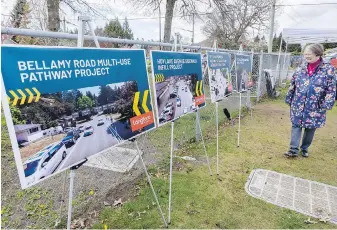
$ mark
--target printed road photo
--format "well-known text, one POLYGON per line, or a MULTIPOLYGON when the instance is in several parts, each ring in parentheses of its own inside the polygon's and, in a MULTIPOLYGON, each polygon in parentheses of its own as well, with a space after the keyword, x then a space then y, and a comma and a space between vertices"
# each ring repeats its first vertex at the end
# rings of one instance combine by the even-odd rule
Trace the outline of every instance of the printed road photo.
POLYGON ((198 78, 197 74, 187 74, 189 75, 178 76, 174 76, 166 77, 165 80, 166 81, 158 82, 155 85, 157 98, 158 111, 159 117, 159 123, 164 123, 173 119, 175 119, 185 114, 196 110, 195 99, 194 101, 197 80, 198 78))
POLYGON ((87 158, 117 144, 141 132, 140 131, 132 132, 129 119, 134 116, 132 105, 134 94, 138 91, 136 81, 126 82, 78 89, 50 94, 42 94, 39 103, 28 104, 11 109, 12 117, 16 118, 19 124, 14 125, 17 139, 20 149, 27 185, 31 184, 58 171, 80 162, 87 158))
POLYGON ((210 69, 211 76, 210 78, 211 94, 211 98, 212 102, 215 102, 222 99, 232 93, 233 88, 229 74, 229 72, 228 68, 225 68, 221 69, 210 69))

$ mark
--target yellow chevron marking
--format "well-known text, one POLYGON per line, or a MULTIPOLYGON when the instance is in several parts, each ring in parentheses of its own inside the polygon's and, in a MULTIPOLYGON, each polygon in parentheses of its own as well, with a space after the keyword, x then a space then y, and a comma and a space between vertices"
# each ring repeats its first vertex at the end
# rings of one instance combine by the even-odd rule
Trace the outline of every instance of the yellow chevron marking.
POLYGON ((196 84, 196 96, 199 96, 199 92, 198 88, 199 84, 199 81, 197 81, 196 84))
POLYGON ((24 104, 26 99, 26 95, 24 93, 21 89, 16 90, 18 91, 21 96, 21 101, 20 105, 23 105, 24 104))
POLYGON ((29 95, 28 103, 31 103, 32 101, 34 96, 32 92, 27 88, 25 89, 26 91, 29 95))
POLYGON ((10 103, 10 99, 11 100, 9 96, 7 96, 8 103, 10 103))
POLYGON ((203 95, 202 88, 203 83, 201 79, 199 87, 200 93, 200 95, 203 95))
POLYGON ((147 106, 148 91, 149 90, 145 90, 144 93, 142 102, 142 106, 144 110, 145 113, 149 112, 149 110, 147 106))
POLYGON ((134 97, 133 108, 134 113, 135 111, 136 116, 142 115, 141 114, 138 107, 140 93, 138 92, 136 92, 134 97))
POLYGON ((33 90, 36 94, 35 102, 38 102, 40 98, 40 92, 34 87, 32 88, 33 90))
POLYGON ((9 91, 10 93, 14 98, 13 105, 16 105, 18 101, 19 98, 16 93, 12 90, 9 91))

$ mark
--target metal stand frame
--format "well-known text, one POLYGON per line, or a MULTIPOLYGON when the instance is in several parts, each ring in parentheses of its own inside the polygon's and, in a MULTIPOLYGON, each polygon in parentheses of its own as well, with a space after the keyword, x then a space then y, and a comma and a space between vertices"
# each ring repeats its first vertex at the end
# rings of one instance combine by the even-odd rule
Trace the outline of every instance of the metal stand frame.
POLYGON ((240 145, 240 140, 241 124, 241 115, 242 99, 242 92, 240 92, 240 98, 239 113, 239 121, 238 134, 237 147, 241 146, 240 145))
POLYGON ((219 128, 218 113, 218 100, 216 103, 216 109, 215 107, 216 113, 216 134, 217 138, 216 143, 217 159, 216 172, 218 176, 219 174, 219 128))
POLYGON ((131 139, 130 141, 134 142, 136 147, 139 158, 141 160, 143 168, 147 177, 148 182, 150 186, 154 197, 158 208, 159 213, 161 217, 166 228, 168 227, 168 225, 164 216, 161 208, 155 191, 152 184, 150 175, 149 175, 144 161, 142 155, 138 146, 137 140, 135 139, 131 139))
MULTIPOLYGON (((219 104, 218 106, 220 100, 218 101, 216 101, 215 114, 216 112, 216 157, 217 155, 216 164, 216 174, 219 175, 219 119, 218 110, 219 104)), ((213 44, 213 48, 216 53, 217 50, 217 40, 214 40, 213 44)), ((207 64, 207 68, 208 70, 208 66, 207 64)))
POLYGON ((173 166, 173 162, 174 140, 174 121, 175 123, 174 119, 171 123, 171 144, 170 161, 170 167, 169 184, 169 199, 168 216, 168 224, 172 223, 171 222, 171 210, 172 192, 172 182, 173 166))
POLYGON ((68 207, 68 212, 67 225, 67 229, 70 229, 72 214, 72 208, 73 194, 74 186, 75 170, 76 170, 85 163, 87 162, 87 158, 85 158, 84 161, 83 161, 77 165, 71 167, 70 170, 70 181, 69 190, 68 207))
MULTIPOLYGON (((85 16, 79 16, 78 19, 79 20, 78 33, 77 47, 83 47, 84 39, 84 29, 85 23, 87 23, 97 48, 101 48, 100 47, 92 25, 89 17, 85 16)), ((87 161, 87 159, 85 159, 85 160, 77 165, 70 168, 70 178, 69 191, 68 208, 67 229, 70 229, 72 214, 72 206, 74 185, 75 171, 77 169, 87 161)))
MULTIPOLYGON (((209 159, 206 148, 204 140, 202 133, 201 125, 200 124, 200 120, 198 120, 197 123, 199 123, 200 133, 201 138, 204 149, 205 154, 208 166, 208 168, 210 176, 212 176, 213 175, 211 169, 209 159)), ((198 113, 199 109, 197 106, 197 111, 198 113)))

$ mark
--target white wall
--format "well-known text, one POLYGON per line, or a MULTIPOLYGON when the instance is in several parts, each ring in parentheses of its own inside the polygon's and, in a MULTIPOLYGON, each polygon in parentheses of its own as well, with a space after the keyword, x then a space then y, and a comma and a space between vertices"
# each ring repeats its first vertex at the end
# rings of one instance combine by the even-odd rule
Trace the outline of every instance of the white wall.
POLYGON ((43 137, 43 132, 41 131, 39 131, 28 135, 28 140, 29 142, 34 141, 38 139, 43 137))

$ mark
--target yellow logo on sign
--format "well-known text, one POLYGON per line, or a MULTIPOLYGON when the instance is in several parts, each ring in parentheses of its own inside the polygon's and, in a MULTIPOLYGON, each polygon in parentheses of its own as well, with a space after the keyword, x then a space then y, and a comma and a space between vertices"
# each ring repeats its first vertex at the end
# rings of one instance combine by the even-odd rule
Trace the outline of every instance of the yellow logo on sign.
MULTIPOLYGON (((141 114, 141 113, 138 106, 139 102, 140 94, 140 92, 136 92, 134 97, 133 106, 133 111, 135 112, 136 116, 140 116, 141 114)), ((144 93, 142 103, 142 107, 145 113, 149 112, 149 110, 147 106, 147 102, 148 94, 149 90, 145 90, 144 93)))
POLYGON ((155 74, 155 82, 161 82, 165 81, 165 78, 163 74, 155 74))
POLYGON ((196 83, 196 90, 195 88, 196 92, 196 96, 200 96, 203 95, 202 86, 203 85, 202 80, 198 81, 196 83))
MULTIPOLYGON (((27 102, 27 103, 31 103, 33 101, 34 95, 30 89, 26 88, 24 92, 22 89, 17 89, 18 94, 13 90, 9 90, 9 92, 11 95, 13 99, 13 105, 17 105, 19 100, 20 99, 21 99, 20 104, 21 105, 25 104, 27 96, 27 95, 29 96, 27 102), (19 94, 20 96, 17 95, 19 94), (25 92, 26 90, 26 94, 25 92)), ((35 102, 38 102, 40 98, 40 93, 34 86, 32 89, 36 95, 35 96, 35 102)), ((7 96, 8 102, 9 104, 11 101, 11 97, 9 96, 7 96)))

